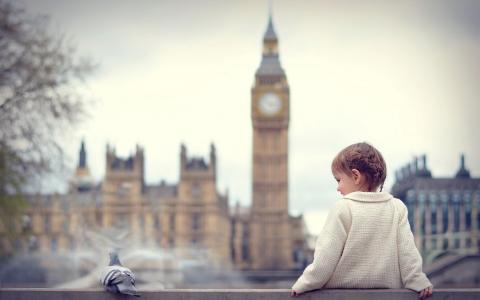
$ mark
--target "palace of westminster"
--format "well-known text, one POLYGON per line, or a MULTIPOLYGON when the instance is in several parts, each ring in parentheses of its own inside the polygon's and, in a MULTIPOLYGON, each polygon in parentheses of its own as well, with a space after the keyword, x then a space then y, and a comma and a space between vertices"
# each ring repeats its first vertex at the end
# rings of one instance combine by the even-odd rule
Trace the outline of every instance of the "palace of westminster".
MULTIPOLYGON (((270 17, 263 41, 263 51, 261 63, 255 74, 254 84, 251 90, 251 114, 253 129, 252 207, 230 207, 228 196, 217 191, 217 156, 215 145, 211 145, 208 159, 188 156, 186 145, 180 145, 180 178, 177 184, 161 183, 157 185, 146 185, 144 178, 144 149, 138 145, 134 154, 129 157, 118 157, 114 148, 107 145, 106 156, 105 177, 100 184, 93 183, 90 175, 84 141, 81 146, 78 165, 67 194, 37 195, 29 196, 29 220, 32 236, 28 247, 40 252, 55 252, 85 247, 84 241, 80 240, 86 230, 100 232, 113 237, 121 232, 129 232, 130 244, 146 247, 159 247, 163 249, 192 248, 208 250, 218 267, 229 264, 240 270, 294 270, 304 266, 307 248, 306 229, 302 216, 294 217, 288 214, 288 161, 289 87, 286 75, 279 61, 277 36, 270 17)), ((0 225, 0 242, 2 235, 2 230, 0 225)))
MULTIPOLYGON (((228 196, 217 191, 217 154, 214 144, 210 146, 209 158, 189 157, 186 145, 181 145, 179 154, 180 176, 177 184, 146 185, 144 178, 144 150, 138 146, 132 156, 125 158, 117 157, 114 148, 107 146, 105 176, 101 184, 95 184, 90 178, 84 142, 81 146, 78 165, 67 194, 29 196, 29 214, 34 240, 28 244, 36 251, 57 251, 73 249, 82 245, 77 238, 85 227, 111 233, 122 228, 128 230, 138 245, 167 248, 194 247, 206 249, 215 256, 218 266, 230 264, 239 270, 287 270, 302 269, 311 257, 311 250, 306 243, 308 234, 302 216, 294 217, 288 213, 288 137, 290 105, 287 77, 279 61, 278 40, 270 18, 263 40, 262 59, 251 90, 251 116, 253 132, 252 171, 252 207, 230 206, 228 196)), ((475 255, 480 254, 480 178, 471 178, 462 155, 460 168, 454 178, 433 178, 426 164, 426 157, 414 161, 396 174, 396 181, 390 192, 406 203, 409 213, 409 221, 418 247, 427 265, 446 254, 475 255)), ((2 240, 2 230, 0 225, 0 243, 2 240)))

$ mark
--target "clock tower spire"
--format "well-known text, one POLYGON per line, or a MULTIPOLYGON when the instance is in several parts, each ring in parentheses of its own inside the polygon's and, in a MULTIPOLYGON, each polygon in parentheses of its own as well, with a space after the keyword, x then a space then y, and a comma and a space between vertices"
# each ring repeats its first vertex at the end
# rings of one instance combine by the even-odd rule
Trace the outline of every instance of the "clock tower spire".
POLYGON ((264 270, 292 269, 293 264, 292 247, 288 209, 288 138, 289 116, 289 87, 286 75, 279 61, 278 40, 270 13, 266 32, 263 38, 263 49, 261 63, 255 74, 255 80, 251 92, 251 113, 253 133, 252 170, 252 214, 250 244, 252 262, 251 269, 264 270))

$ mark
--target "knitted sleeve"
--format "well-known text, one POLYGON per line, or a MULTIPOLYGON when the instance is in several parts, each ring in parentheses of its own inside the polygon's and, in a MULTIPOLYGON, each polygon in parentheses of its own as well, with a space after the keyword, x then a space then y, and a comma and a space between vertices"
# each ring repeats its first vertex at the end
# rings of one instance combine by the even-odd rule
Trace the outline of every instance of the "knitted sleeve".
POLYGON ((326 284, 332 275, 342 254, 351 221, 350 213, 347 206, 344 202, 346 200, 342 200, 337 202, 336 206, 330 211, 325 224, 317 239, 314 255, 314 259, 312 263, 306 267, 303 273, 292 287, 295 292, 300 293, 321 288, 326 284))
POLYGON ((399 230, 398 235, 399 268, 400 267, 401 276, 404 287, 418 292, 432 285, 426 276, 422 271, 422 259, 415 245, 413 235, 408 220, 408 212, 406 206, 401 202, 399 230))

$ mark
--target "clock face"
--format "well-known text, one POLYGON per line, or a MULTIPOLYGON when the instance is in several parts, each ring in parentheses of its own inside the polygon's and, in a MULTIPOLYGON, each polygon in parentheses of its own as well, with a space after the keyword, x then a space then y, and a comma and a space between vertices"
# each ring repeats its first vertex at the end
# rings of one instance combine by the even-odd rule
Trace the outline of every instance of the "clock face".
POLYGON ((265 93, 260 99, 259 104, 259 108, 262 113, 269 116, 273 115, 277 113, 281 110, 282 106, 282 103, 280 99, 276 94, 272 93, 265 93))

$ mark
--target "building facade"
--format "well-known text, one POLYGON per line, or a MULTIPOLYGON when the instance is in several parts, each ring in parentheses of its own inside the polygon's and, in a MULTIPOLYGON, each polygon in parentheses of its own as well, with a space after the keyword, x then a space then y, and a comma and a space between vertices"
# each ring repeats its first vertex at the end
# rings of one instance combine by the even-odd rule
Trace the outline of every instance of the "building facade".
POLYGON ((425 154, 420 159, 415 158, 413 162, 405 166, 396 172, 396 181, 392 188, 392 194, 403 201, 408 209, 410 226, 414 235, 416 245, 422 255, 426 266, 433 264, 436 260, 447 255, 480 255, 480 178, 471 178, 470 174, 465 165, 465 157, 461 155, 460 166, 454 177, 450 178, 434 178, 427 166, 425 154))

